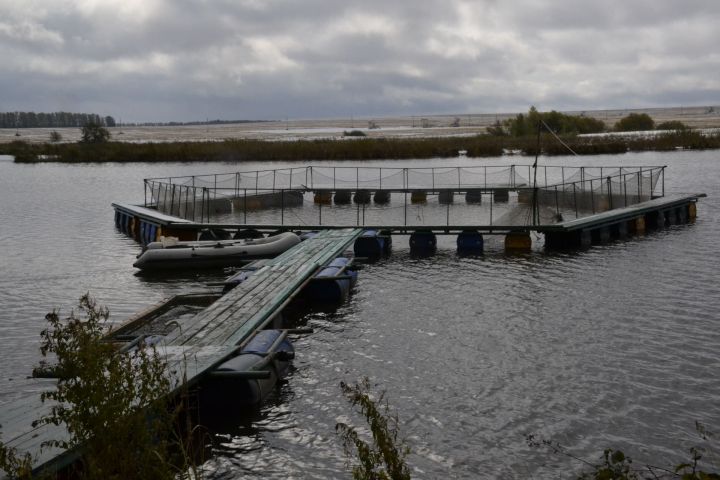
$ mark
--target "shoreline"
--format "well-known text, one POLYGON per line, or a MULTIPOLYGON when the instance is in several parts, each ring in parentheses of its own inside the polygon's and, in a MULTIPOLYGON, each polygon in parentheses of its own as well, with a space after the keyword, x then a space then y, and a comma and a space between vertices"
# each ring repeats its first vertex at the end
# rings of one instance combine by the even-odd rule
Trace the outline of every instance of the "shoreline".
POLYGON ((341 139, 304 139, 293 141, 272 141, 253 139, 233 139, 224 141, 143 143, 111 142, 92 144, 70 143, 27 143, 22 141, 0 144, 0 155, 12 155, 16 163, 69 163, 200 162, 297 161, 390 160, 399 159, 450 158, 462 155, 472 158, 501 156, 509 154, 533 156, 539 153, 548 156, 577 154, 581 155, 620 154, 629 152, 720 149, 720 133, 704 134, 694 129, 651 134, 625 135, 614 134, 587 136, 577 135, 562 137, 562 142, 548 134, 542 134, 539 151, 536 136, 517 137, 484 135, 416 138, 389 138, 356 137, 341 139))
MULTIPOLYGON (((230 140, 252 140, 281 141, 342 139, 344 131, 361 130, 368 138, 385 139, 411 139, 457 137, 464 137, 487 133, 487 127, 525 112, 510 113, 455 114, 319 119, 293 119, 227 124, 138 126, 129 124, 108 128, 114 142, 131 143, 215 142, 230 140)), ((647 113, 658 123, 669 121, 680 121, 692 129, 720 128, 720 107, 708 106, 688 107, 573 111, 559 112, 571 115, 580 115, 602 120, 609 128, 629 113, 647 113)), ((80 128, 76 127, 55 128, 0 129, 0 145, 19 140, 34 144, 47 143, 52 131, 59 132, 65 142, 72 143, 80 141, 80 128)))

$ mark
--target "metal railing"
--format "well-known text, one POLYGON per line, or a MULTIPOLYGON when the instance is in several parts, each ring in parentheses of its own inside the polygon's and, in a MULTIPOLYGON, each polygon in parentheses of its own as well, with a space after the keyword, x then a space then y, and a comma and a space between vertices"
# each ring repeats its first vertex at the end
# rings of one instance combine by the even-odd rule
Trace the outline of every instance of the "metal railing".
MULTIPOLYGON (((414 203, 407 197, 418 191, 445 197, 471 192, 480 197, 474 203, 476 222, 492 225, 498 216, 494 199, 499 195, 503 198, 511 191, 517 194, 517 203, 530 204, 547 211, 554 210, 557 217, 572 215, 591 214, 638 203, 664 194, 664 167, 591 167, 539 166, 537 170, 537 185, 530 184, 534 175, 532 165, 412 168, 361 167, 306 167, 233 173, 145 179, 145 205, 154 207, 164 213, 203 223, 209 222, 218 214, 232 214, 244 223, 258 210, 255 200, 261 196, 276 196, 272 208, 280 217, 280 224, 285 224, 287 208, 292 208, 296 218, 298 201, 310 203, 304 195, 313 192, 333 197, 339 192, 384 191, 403 198, 403 217, 392 217, 392 221, 408 225, 408 211, 414 203)), ((318 225, 329 218, 350 225, 365 225, 369 216, 376 225, 377 215, 367 215, 372 209, 388 212, 387 206, 375 208, 363 202, 357 202, 354 221, 327 214, 334 206, 321 202, 312 204, 315 211, 305 212, 304 217, 316 216, 318 225)), ((456 204, 451 201, 443 203, 444 223, 450 225, 451 209, 471 202, 456 204)), ((347 217, 349 209, 343 206, 340 210, 347 217)), ((533 223, 538 222, 533 214, 533 223)))

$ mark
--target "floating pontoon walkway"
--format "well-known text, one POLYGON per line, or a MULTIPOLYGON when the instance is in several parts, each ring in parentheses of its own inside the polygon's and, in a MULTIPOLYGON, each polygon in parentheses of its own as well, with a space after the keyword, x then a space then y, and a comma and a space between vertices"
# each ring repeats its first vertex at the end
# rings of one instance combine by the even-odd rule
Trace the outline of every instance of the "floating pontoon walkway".
MULTIPOLYGON (((630 204, 626 195, 615 197, 606 195, 604 199, 607 203, 603 210, 580 216, 578 212, 577 192, 568 191, 564 200, 573 199, 572 208, 562 210, 567 215, 576 217, 568 220, 533 224, 529 223, 513 224, 489 223, 452 224, 448 212, 447 223, 431 223, 412 225, 407 223, 407 217, 399 223, 366 223, 358 208, 356 215, 344 219, 356 221, 356 225, 345 223, 340 224, 314 223, 198 223, 160 213, 156 221, 152 216, 153 209, 124 204, 113 204, 117 218, 135 217, 134 223, 140 225, 135 231, 135 238, 143 242, 142 233, 151 228, 145 222, 155 222, 158 234, 171 234, 186 239, 195 239, 201 230, 208 229, 269 232, 286 231, 340 230, 354 227, 382 232, 386 235, 401 234, 461 235, 470 232, 475 235, 497 234, 506 236, 506 249, 514 251, 531 249, 530 231, 544 234, 546 248, 576 248, 623 238, 630 234, 641 234, 650 229, 657 229, 665 226, 686 223, 695 219, 697 201, 706 194, 672 195, 658 197, 630 204), (620 206, 612 208, 613 199, 620 206)), ((555 201, 559 214, 560 194, 551 194, 555 201)), ((353 210, 344 210, 352 214, 353 210)))
POLYGON ((312 278, 319 270, 344 252, 363 233, 362 229, 348 228, 322 231, 266 263, 250 277, 197 315, 179 323, 177 328, 168 336, 162 348, 168 349, 168 355, 178 368, 191 367, 182 363, 207 349, 226 348, 230 350, 219 355, 210 354, 214 359, 201 362, 188 373, 188 382, 193 384, 194 378, 223 362, 250 339, 253 333, 269 324, 283 308, 312 278), (175 351, 181 352, 185 359, 176 355, 175 351))
MULTIPOLYGON (((205 375, 236 354, 257 330, 269 324, 284 307, 312 278, 321 268, 340 255, 363 233, 362 229, 347 228, 321 232, 266 263, 249 278, 200 313, 176 323, 176 327, 157 348, 168 364, 168 372, 174 388, 196 384, 205 375)), ((34 459, 33 464, 36 471, 47 469, 54 471, 62 469, 78 457, 75 453, 52 448, 41 448, 42 443, 51 439, 67 439, 67 433, 64 427, 52 425, 33 427, 32 422, 49 411, 50 406, 41 402, 39 392, 0 407, 0 420, 2 439, 8 447, 17 449, 20 455, 30 453, 34 459)))

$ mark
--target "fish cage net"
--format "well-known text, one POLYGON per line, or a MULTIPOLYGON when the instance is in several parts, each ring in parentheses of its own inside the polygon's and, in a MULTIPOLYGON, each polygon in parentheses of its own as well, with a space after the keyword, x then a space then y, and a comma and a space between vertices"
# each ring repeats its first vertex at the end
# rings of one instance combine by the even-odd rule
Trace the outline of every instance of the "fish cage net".
MULTIPOLYGON (((432 195, 475 193, 479 195, 507 195, 512 192, 516 205, 508 211, 494 219, 496 223, 505 218, 508 225, 538 223, 550 223, 560 218, 577 217, 632 205, 664 195, 664 167, 583 167, 512 165, 507 166, 449 167, 444 168, 316 167, 293 168, 219 174, 145 179, 145 205, 164 213, 193 221, 208 222, 219 214, 230 214, 250 208, 247 199, 266 194, 295 192, 299 196, 314 192, 325 192, 331 195, 340 191, 356 192, 361 191, 376 192, 384 190, 398 194, 425 191, 432 195), (537 206, 535 219, 528 213, 533 205, 537 206), (663 185, 660 195, 655 194, 661 180, 663 185)), ((487 208, 487 202, 477 201, 477 208, 487 208)))

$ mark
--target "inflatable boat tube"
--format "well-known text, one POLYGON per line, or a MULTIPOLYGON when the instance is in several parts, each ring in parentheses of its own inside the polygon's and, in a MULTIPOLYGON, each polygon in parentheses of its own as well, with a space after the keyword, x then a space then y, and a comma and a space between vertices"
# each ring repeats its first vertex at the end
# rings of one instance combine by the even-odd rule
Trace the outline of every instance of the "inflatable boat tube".
POLYGON ((169 241, 153 242, 148 245, 145 251, 140 254, 133 266, 142 270, 191 269, 200 268, 215 268, 235 266, 240 266, 258 258, 273 258, 301 242, 296 233, 286 232, 272 237, 248 240, 200 241, 191 242, 169 241))

